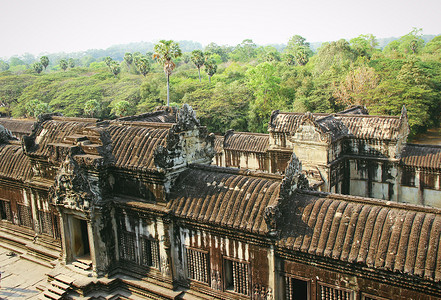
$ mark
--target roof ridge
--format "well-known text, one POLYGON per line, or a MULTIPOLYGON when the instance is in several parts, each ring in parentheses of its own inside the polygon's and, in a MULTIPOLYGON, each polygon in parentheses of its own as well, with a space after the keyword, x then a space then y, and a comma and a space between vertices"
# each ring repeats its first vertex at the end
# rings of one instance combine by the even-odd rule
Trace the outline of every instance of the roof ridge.
MULTIPOLYGON (((235 131, 230 135, 236 134, 240 134, 253 135, 265 137, 268 136, 269 138, 269 134, 262 133, 246 132, 241 132, 235 131)), ((222 137, 224 137, 223 135, 222 137)))
MULTIPOLYGON (((279 112, 278 114, 295 115, 305 115, 306 113, 307 112, 301 113, 303 112, 279 112)), ((325 115, 327 116, 333 114, 331 113, 310 113, 313 115, 325 115)))
POLYGON ((156 128, 170 128, 172 127, 176 124, 174 123, 152 122, 138 121, 137 121, 128 121, 112 120, 109 125, 126 125, 136 127, 156 128))
POLYGON ((425 144, 420 144, 410 143, 406 143, 406 146, 411 146, 415 147, 416 146, 426 148, 434 148, 441 149, 441 145, 425 144))
POLYGON ((378 115, 370 115, 352 114, 344 114, 336 113, 332 115, 334 115, 340 117, 351 117, 368 118, 385 118, 400 119, 400 116, 396 116, 378 115))
POLYGON ((88 123, 97 123, 101 120, 100 119, 94 118, 88 118, 74 117, 56 116, 52 116, 51 119, 57 121, 75 122, 88 123))
POLYGON ((272 180, 282 180, 284 176, 271 173, 268 173, 257 171, 245 169, 241 169, 228 167, 221 167, 212 165, 208 165, 196 163, 195 163, 188 165, 192 169, 196 169, 220 173, 226 173, 235 175, 239 175, 251 177, 255 177, 264 178, 272 180))
POLYGON ((441 209, 413 204, 398 202, 382 200, 382 199, 362 197, 358 196, 338 194, 323 192, 308 190, 297 190, 297 193, 315 195, 325 197, 329 199, 336 200, 342 200, 350 202, 370 205, 402 209, 409 211, 410 210, 419 212, 423 212, 437 214, 441 214, 441 209))

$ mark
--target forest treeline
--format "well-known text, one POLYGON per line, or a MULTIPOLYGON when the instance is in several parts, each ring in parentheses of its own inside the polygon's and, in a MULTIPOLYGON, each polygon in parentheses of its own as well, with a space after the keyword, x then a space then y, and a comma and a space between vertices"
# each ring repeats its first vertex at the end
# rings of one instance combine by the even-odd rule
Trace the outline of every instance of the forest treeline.
POLYGON ((365 105, 372 114, 399 115, 404 104, 407 109, 412 133, 414 134, 439 125, 441 113, 441 34, 428 41, 423 39, 420 29, 413 29, 410 33, 390 42, 381 50, 374 35, 361 35, 357 38, 324 43, 315 51, 303 36, 294 35, 284 47, 270 46, 258 46, 248 39, 234 47, 211 43, 203 49, 196 43, 184 46, 170 41, 169 46, 177 45, 175 56, 169 58, 166 53, 167 45, 154 45, 149 52, 142 53, 134 49, 120 57, 104 56, 85 63, 79 57, 61 57, 55 60, 47 55, 27 61, 16 57, 0 63, 0 113, 15 117, 32 117, 44 112, 60 112, 67 116, 88 116, 106 118, 151 111, 157 106, 166 104, 168 79, 171 105, 189 104, 195 108, 201 121, 211 132, 222 133, 231 128, 240 131, 265 132, 272 110, 304 112, 337 112, 351 105, 365 105))

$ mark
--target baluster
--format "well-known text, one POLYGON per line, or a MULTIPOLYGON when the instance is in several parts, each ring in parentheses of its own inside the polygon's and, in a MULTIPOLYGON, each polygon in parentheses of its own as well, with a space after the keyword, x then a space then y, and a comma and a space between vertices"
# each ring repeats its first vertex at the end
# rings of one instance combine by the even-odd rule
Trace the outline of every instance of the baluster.
POLYGON ((233 273, 233 288, 235 292, 239 291, 237 289, 237 269, 236 262, 232 261, 233 273))

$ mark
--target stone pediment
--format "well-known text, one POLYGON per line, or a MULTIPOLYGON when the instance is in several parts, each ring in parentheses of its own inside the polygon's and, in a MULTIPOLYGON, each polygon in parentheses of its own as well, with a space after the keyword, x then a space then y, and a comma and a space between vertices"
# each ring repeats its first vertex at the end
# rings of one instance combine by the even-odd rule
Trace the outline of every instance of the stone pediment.
POLYGON ((301 117, 298 125, 294 131, 291 134, 290 140, 294 142, 309 142, 322 143, 329 144, 344 137, 348 136, 348 128, 339 120, 333 115, 322 116, 318 117, 308 112, 301 117))
POLYGON ((299 125, 296 129, 291 135, 290 140, 297 142, 308 142, 325 143, 329 143, 331 139, 329 135, 324 132, 312 114, 308 112, 300 119, 299 125))

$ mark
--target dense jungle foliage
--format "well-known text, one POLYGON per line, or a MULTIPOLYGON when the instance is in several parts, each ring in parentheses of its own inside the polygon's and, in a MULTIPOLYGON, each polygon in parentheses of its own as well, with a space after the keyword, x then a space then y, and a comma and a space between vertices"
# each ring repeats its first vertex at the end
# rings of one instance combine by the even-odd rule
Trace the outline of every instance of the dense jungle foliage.
POLYGON ((221 133, 231 128, 240 131, 265 132, 272 110, 304 112, 336 112, 352 105, 364 105, 374 114, 399 115, 403 105, 407 108, 412 133, 414 134, 439 125, 441 112, 441 36, 437 36, 427 42, 422 38, 421 30, 415 29, 408 34, 387 44, 384 48, 380 49, 374 35, 362 35, 349 41, 343 40, 325 43, 314 52, 309 43, 301 36, 293 36, 286 45, 258 46, 251 40, 245 40, 235 47, 210 44, 202 50, 199 44, 195 43, 182 46, 178 54, 167 67, 166 60, 152 59, 161 57, 153 52, 141 53, 135 49, 117 57, 105 56, 96 58, 89 55, 74 58, 45 56, 39 58, 27 57, 14 57, 0 62, 0 113, 16 117, 32 117, 44 112, 60 112, 67 116, 88 116, 104 118, 147 112, 166 103, 167 87, 166 67, 170 74, 170 105, 189 104, 195 108, 202 123, 212 132, 221 133))

